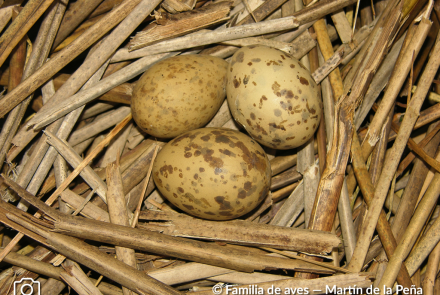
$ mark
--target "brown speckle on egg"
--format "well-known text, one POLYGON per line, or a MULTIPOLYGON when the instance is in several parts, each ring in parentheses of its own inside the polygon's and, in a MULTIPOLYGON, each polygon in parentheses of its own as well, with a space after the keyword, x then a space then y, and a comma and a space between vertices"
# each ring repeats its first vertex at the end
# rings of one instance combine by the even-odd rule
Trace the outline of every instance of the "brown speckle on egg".
POLYGON ((240 81, 235 78, 234 77, 233 84, 234 82, 234 87, 237 88, 239 87, 241 83, 241 78, 240 81))
POLYGON ((300 83, 304 85, 309 85, 309 84, 308 80, 303 77, 300 77, 300 83))

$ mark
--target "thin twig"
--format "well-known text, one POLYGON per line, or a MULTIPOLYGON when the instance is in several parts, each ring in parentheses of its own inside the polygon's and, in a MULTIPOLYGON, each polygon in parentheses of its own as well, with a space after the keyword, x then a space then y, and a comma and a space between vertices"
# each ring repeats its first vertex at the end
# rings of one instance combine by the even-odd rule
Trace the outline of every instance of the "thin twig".
POLYGON ((354 35, 357 19, 358 13, 359 12, 360 0, 358 0, 357 3, 356 7, 354 20, 353 23, 352 35, 354 35))
MULTIPOLYGON (((416 143, 413 139, 409 138, 408 141, 408 145, 411 150, 437 171, 440 172, 440 163, 438 162, 427 154, 420 145, 416 143)), ((397 134, 399 131, 399 127, 395 125, 397 124, 392 123, 392 128, 397 134)), ((436 134, 434 133, 435 134, 431 136, 433 136, 436 134)))
POLYGON ((260 248, 270 252, 281 254, 281 255, 307 262, 332 269, 342 273, 351 273, 350 271, 344 268, 334 266, 333 264, 317 261, 296 255, 294 255, 288 252, 284 251, 282 251, 266 247, 260 247, 260 248))
POLYGON ((84 200, 83 203, 79 206, 77 208, 72 214, 72 216, 75 216, 79 214, 90 200, 94 194, 96 190, 97 189, 93 189, 87 196, 84 200))
POLYGON ((150 180, 151 173, 155 159, 156 159, 157 153, 160 147, 159 145, 156 145, 148 170, 147 175, 144 181, 141 194, 139 198, 139 201, 136 208, 132 222, 131 227, 135 228, 137 224, 140 211, 145 195, 146 190, 148 186, 148 184, 150 180))

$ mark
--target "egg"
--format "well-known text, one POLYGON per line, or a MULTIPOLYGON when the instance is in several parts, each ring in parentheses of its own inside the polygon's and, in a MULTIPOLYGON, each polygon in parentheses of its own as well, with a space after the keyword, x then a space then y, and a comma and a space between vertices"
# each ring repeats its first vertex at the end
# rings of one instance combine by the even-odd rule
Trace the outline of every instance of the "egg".
POLYGON ((299 61, 282 51, 264 46, 250 46, 241 48, 232 56, 228 71, 228 80, 226 89, 228 102, 231 113, 235 120, 244 127, 253 138, 263 145, 276 149, 289 149, 297 147, 305 143, 311 138, 318 127, 322 114, 322 101, 320 100, 318 88, 310 73, 299 61))
POLYGON ((266 196, 269 190, 271 175, 270 163, 264 151, 258 143, 248 136, 238 131, 224 128, 201 128, 184 133, 167 143, 158 154, 154 162, 152 173, 156 185, 160 192, 174 205, 189 214, 197 217, 214 220, 227 220, 239 217, 253 210, 266 196))
POLYGON ((160 138, 173 138, 187 131, 202 127, 207 124, 219 109, 225 98, 226 74, 228 63, 222 59, 205 55, 185 55, 168 58, 155 64, 145 72, 137 82, 134 88, 131 103, 133 118, 137 125, 148 134, 160 138))

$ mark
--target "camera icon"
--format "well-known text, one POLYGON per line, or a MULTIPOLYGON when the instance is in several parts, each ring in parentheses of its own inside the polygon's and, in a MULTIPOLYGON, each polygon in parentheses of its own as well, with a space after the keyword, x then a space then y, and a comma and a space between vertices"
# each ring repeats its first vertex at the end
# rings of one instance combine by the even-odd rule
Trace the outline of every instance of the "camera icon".
POLYGON ((31 278, 23 278, 19 281, 15 281, 13 285, 13 295, 40 295, 40 283, 39 281, 35 281, 31 278))

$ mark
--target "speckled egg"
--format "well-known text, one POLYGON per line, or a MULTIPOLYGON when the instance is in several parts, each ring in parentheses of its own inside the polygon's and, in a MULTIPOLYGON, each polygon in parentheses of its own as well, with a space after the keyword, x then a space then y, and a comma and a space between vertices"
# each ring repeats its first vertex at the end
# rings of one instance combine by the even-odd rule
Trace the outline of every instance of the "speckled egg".
POLYGON ((263 46, 251 46, 242 48, 235 53, 231 60, 228 71, 227 94, 228 102, 231 113, 236 121, 243 126, 252 137, 263 145, 277 149, 289 149, 297 147, 305 143, 311 138, 318 127, 322 113, 322 104, 317 86, 308 70, 298 60, 279 50, 263 46))
POLYGON ((190 215, 213 220, 227 220, 239 217, 251 211, 263 200, 269 191, 271 175, 270 163, 264 151, 258 143, 246 135, 238 131, 224 128, 203 128, 187 132, 177 137, 166 144, 157 156, 153 166, 153 178, 159 191, 173 204, 190 215))
POLYGON ((133 118, 139 127, 152 136, 162 138, 173 138, 187 131, 202 127, 207 124, 219 109, 225 97, 226 75, 228 63, 222 59, 205 55, 184 55, 169 58, 155 64, 143 74, 134 87, 131 103, 133 118))

